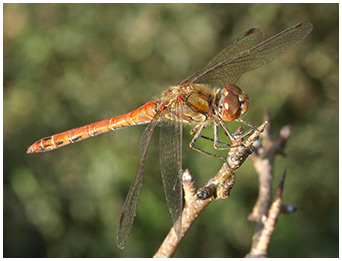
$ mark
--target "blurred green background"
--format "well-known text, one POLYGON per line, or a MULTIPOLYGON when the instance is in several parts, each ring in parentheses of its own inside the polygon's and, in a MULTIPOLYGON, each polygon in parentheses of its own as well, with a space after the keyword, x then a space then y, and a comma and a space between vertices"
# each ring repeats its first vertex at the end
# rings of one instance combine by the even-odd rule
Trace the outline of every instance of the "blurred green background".
MULTIPOLYGON (((130 111, 159 95, 171 85, 175 85, 202 66, 241 33, 252 27, 260 28, 269 37, 299 22, 310 21, 314 26, 312 33, 299 45, 275 61, 243 76, 238 83, 248 94, 251 100, 250 110, 244 118, 254 124, 261 124, 265 108, 270 111, 274 137, 283 125, 291 123, 292 133, 286 149, 287 156, 275 160, 274 185, 278 183, 284 168, 288 172, 283 201, 294 205, 299 209, 294 215, 281 215, 269 248, 269 257, 338 257, 338 225, 339 215, 338 194, 338 4, 4 4, 4 238, 4 257, 152 257, 171 227, 171 219, 166 207, 160 174, 158 154, 158 129, 153 137, 146 163, 144 183, 134 225, 124 250, 116 248, 116 227, 124 200, 140 159, 140 138, 145 126, 124 129, 44 154, 26 155, 26 148, 40 138, 130 111)), ((258 193, 258 179, 251 163, 248 159, 237 174, 236 184, 229 200, 214 201, 198 218, 176 252, 176 257, 242 257, 249 251, 255 224, 247 221, 258 193)), ((184 154, 183 167, 193 171, 198 187, 215 174, 222 164, 220 160, 192 151, 188 147, 190 127, 186 127, 184 137, 184 154)))

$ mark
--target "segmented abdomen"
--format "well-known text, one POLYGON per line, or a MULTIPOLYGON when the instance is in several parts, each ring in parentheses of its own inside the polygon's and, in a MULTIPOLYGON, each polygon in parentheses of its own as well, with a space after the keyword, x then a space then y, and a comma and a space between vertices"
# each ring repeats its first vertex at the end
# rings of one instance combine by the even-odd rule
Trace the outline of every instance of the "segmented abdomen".
POLYGON ((151 121, 155 115, 157 110, 158 102, 152 101, 142 106, 137 109, 126 114, 121 115, 105 120, 94 123, 67 131, 47 137, 41 139, 37 141, 28 148, 27 153, 43 152, 48 151, 76 142, 80 141, 99 134, 105 133, 109 131, 114 130, 121 128, 139 124, 143 124, 147 123, 151 121))

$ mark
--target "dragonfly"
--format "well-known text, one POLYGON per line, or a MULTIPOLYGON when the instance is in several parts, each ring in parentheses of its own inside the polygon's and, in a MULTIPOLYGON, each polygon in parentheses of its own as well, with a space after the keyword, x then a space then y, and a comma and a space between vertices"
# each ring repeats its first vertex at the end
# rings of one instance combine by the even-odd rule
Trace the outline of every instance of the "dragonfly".
POLYGON ((249 29, 232 42, 206 64, 204 68, 196 72, 178 84, 167 89, 159 98, 149 102, 130 112, 105 120, 89 124, 85 126, 73 129, 38 140, 28 148, 27 153, 46 152, 104 133, 126 127, 142 124, 147 124, 140 141, 141 157, 138 168, 124 203, 117 230, 117 246, 122 249, 131 230, 136 213, 144 172, 144 165, 151 137, 156 126, 160 127, 160 164, 164 190, 167 204, 177 235, 180 235, 183 193, 181 180, 182 170, 182 146, 183 124, 190 124, 195 125, 191 131, 193 137, 189 145, 194 150, 211 155, 211 153, 199 148, 195 145, 197 140, 202 137, 207 137, 203 135, 204 129, 211 123, 214 128, 214 138, 210 138, 216 150, 222 148, 222 143, 218 139, 218 129, 222 130, 232 141, 238 137, 229 131, 224 122, 243 121, 242 117, 249 109, 249 97, 234 83, 245 73, 272 61, 282 55, 305 38, 314 29, 310 22, 301 22, 265 40, 262 30, 254 28, 249 29))

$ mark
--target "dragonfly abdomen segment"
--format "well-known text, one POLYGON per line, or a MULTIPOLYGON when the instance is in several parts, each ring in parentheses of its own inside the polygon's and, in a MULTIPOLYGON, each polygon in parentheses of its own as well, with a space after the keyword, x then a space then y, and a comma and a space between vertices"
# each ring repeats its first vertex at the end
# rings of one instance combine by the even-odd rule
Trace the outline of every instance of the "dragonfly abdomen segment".
POLYGON ((94 123, 67 131, 47 137, 41 139, 37 141, 28 148, 27 153, 43 152, 53 150, 69 144, 77 142, 88 138, 97 135, 121 128, 135 125, 148 123, 152 120, 156 113, 158 105, 158 101, 152 101, 142 106, 137 109, 126 114, 121 115, 105 120, 94 123))

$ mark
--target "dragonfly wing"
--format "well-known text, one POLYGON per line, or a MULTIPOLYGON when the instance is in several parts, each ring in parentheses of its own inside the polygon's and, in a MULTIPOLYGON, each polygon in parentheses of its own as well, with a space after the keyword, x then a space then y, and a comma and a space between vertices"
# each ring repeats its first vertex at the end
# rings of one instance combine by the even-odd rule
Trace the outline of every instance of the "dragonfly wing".
MULTIPOLYGON (((286 52, 292 47, 297 44, 307 36, 311 31, 313 27, 311 23, 305 22, 291 27, 276 35, 264 41, 259 43, 252 47, 238 53, 233 56, 223 60, 218 58, 216 64, 211 63, 211 67, 206 69, 191 80, 196 83, 202 83, 212 85, 216 87, 223 87, 229 83, 235 83, 243 73, 253 70, 277 58, 286 52)), ((256 29, 251 29, 245 33, 247 38, 249 32, 254 35, 253 30, 256 29)))
POLYGON ((138 169, 134 179, 131 185, 123 207, 118 226, 117 237, 117 246, 120 248, 124 248, 124 244, 131 230, 136 213, 136 211, 142 185, 144 168, 144 164, 146 157, 148 149, 149 144, 152 136, 153 131, 157 123, 157 117, 155 117, 148 125, 145 130, 141 138, 141 154, 142 154, 138 169))
POLYGON ((182 171, 182 123, 176 115, 182 115, 182 108, 181 103, 174 112, 173 110, 174 119, 170 120, 165 120, 161 126, 160 135, 160 164, 163 184, 167 205, 172 218, 176 234, 180 237, 181 227, 181 217, 183 200, 182 181, 181 183, 182 171))
POLYGON ((215 65, 232 57, 233 57, 241 52, 249 49, 256 45, 264 40, 264 34, 262 30, 255 28, 251 28, 245 32, 232 42, 225 48, 213 58, 210 60, 206 66, 206 69, 208 69, 215 65))
MULTIPOLYGON (((186 82, 193 82, 198 79, 203 75, 211 68, 220 63, 229 59, 230 58, 235 56, 242 52, 251 48, 264 40, 264 33, 259 29, 251 28, 236 39, 232 42, 225 48, 213 58, 209 61, 205 68, 196 72, 181 83, 182 84, 186 82)), ((234 74, 229 77, 228 79, 228 75, 226 76, 229 84, 236 80, 234 78, 238 76, 234 74)))

